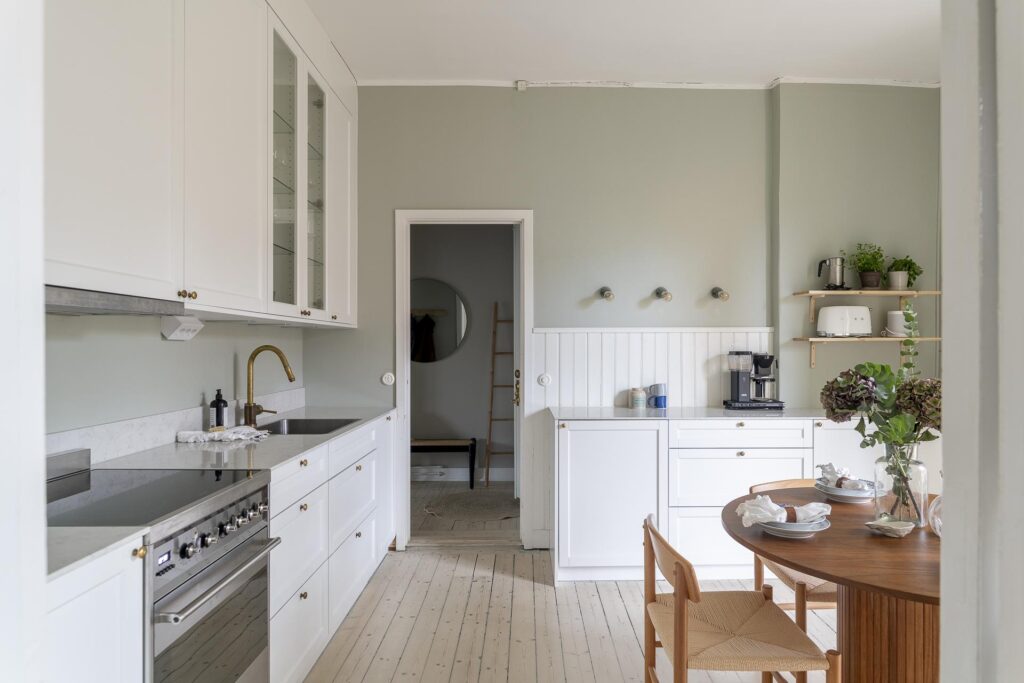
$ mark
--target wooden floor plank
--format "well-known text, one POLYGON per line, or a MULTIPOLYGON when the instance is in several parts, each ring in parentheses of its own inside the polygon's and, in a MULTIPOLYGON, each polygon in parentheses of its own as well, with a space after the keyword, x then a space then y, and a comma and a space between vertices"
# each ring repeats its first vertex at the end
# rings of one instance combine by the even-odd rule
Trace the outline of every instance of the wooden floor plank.
POLYGON ((451 683, 470 683, 478 681, 490 599, 492 591, 493 577, 496 556, 492 554, 478 555, 475 567, 466 610, 459 636, 450 679, 451 683))
POLYGON ((620 667, 616 656, 608 623, 605 617, 595 582, 583 581, 575 584, 580 608, 596 681, 600 683, 607 682, 611 683, 626 680, 620 667))
POLYGON ((435 554, 423 556, 395 614, 389 625, 377 650, 365 673, 365 681, 390 681, 393 677, 425 601, 428 589, 441 563, 443 556, 435 554))
POLYGON ((625 681, 643 681, 644 665, 642 651, 642 641, 637 641, 622 597, 615 582, 603 581, 596 584, 597 590, 619 666, 625 681))
POLYGON ((550 555, 546 552, 539 552, 534 557, 534 599, 536 638, 537 679, 538 683, 560 683, 566 679, 564 668, 556 599, 550 555))
POLYGON ((450 585, 422 674, 421 679, 426 683, 441 683, 449 681, 451 677, 453 664, 473 581, 473 575, 478 555, 474 553, 464 553, 459 555, 453 578, 450 585))
POLYGON ((427 590, 425 598, 417 615, 394 676, 401 680, 412 680, 420 678, 424 670, 440 621, 459 559, 459 555, 442 555, 437 569, 427 590))
POLYGON ((534 589, 534 553, 522 553, 514 555, 514 570, 508 672, 508 681, 537 681, 536 625, 535 618, 534 589))
POLYGON ((501 553, 496 556, 495 561, 491 598, 489 602, 483 651, 481 661, 479 680, 483 683, 508 680, 509 653, 511 632, 512 593, 514 578, 514 553, 501 553))
POLYGON ((571 582, 558 582, 555 588, 565 678, 568 683, 593 683, 595 679, 591 657, 576 590, 576 584, 571 582))

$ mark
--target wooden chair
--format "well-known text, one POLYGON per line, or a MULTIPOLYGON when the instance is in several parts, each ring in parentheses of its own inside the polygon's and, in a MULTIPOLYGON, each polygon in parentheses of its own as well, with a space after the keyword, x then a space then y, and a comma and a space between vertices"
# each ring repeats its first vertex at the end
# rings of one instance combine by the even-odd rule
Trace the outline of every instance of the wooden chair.
MULTIPOLYGON (((807 631, 807 609, 834 609, 837 605, 837 588, 834 583, 800 572, 755 555, 754 560, 754 588, 764 585, 764 568, 766 567, 785 585, 795 592, 795 603, 778 603, 781 609, 795 611, 795 621, 802 630, 807 631)), ((811 488, 814 484, 814 479, 791 479, 759 484, 750 487, 750 494, 761 493, 772 490, 796 488, 811 488)), ((806 675, 795 672, 796 683, 806 683, 806 675)))
POLYGON ((655 654, 657 647, 664 647, 672 663, 674 683, 686 683, 689 668, 710 671, 762 671, 762 683, 785 680, 778 671, 826 671, 826 683, 840 683, 840 654, 834 651, 822 653, 807 636, 772 600, 772 587, 766 585, 759 591, 701 591, 692 565, 669 544, 656 528, 652 515, 644 521, 644 658, 646 683, 658 683, 655 654), (655 589, 655 564, 673 587, 673 593, 658 594, 655 589))

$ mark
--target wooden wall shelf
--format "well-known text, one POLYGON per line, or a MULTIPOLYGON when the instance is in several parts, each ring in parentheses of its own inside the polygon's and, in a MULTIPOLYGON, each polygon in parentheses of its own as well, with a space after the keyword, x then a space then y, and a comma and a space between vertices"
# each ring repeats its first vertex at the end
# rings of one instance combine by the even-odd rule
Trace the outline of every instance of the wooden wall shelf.
POLYGON ((809 320, 813 323, 816 319, 816 300, 821 298, 837 296, 862 296, 885 297, 899 297, 899 309, 904 308, 904 303, 906 299, 930 296, 940 296, 942 292, 938 290, 852 290, 810 290, 794 292, 794 296, 809 297, 809 320))
MULTIPOLYGON (((816 346, 820 344, 841 343, 845 344, 856 343, 893 342, 903 342, 911 337, 796 337, 792 341, 809 342, 810 348, 810 368, 816 367, 816 346)), ((919 337, 911 338, 916 342, 936 342, 941 341, 941 337, 919 337)))

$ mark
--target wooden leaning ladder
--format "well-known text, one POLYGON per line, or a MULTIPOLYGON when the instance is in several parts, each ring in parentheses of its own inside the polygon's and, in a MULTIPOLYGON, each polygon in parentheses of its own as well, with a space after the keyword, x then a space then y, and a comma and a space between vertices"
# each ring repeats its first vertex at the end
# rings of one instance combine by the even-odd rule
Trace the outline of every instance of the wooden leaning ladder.
POLYGON ((491 345, 490 394, 488 416, 488 430, 484 464, 485 473, 484 482, 487 488, 490 484, 490 471, 492 455, 513 455, 514 451, 495 451, 493 444, 493 430, 495 422, 513 422, 515 417, 494 417, 495 393, 496 389, 514 389, 514 384, 495 384, 496 364, 498 356, 512 356, 514 351, 502 351, 497 349, 497 333, 499 324, 513 324, 513 319, 498 319, 498 302, 494 302, 492 308, 491 345))

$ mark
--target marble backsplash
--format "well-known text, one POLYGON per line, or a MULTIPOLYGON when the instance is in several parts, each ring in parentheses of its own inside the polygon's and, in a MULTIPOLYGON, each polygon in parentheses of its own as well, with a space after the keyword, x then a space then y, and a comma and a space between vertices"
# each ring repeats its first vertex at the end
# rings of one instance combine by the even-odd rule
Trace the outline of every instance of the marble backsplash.
MULTIPOLYGON (((173 442, 178 431, 206 429, 208 419, 208 407, 197 407, 49 434, 47 438, 47 453, 52 454, 79 448, 91 448, 91 459, 94 464, 146 449, 173 442)), ((298 388, 255 397, 256 402, 268 409, 283 412, 305 407, 305 388, 298 388)), ((227 426, 234 426, 241 423, 243 400, 230 401, 227 413, 227 426)), ((275 414, 263 414, 257 419, 260 424, 275 421, 275 414)))

